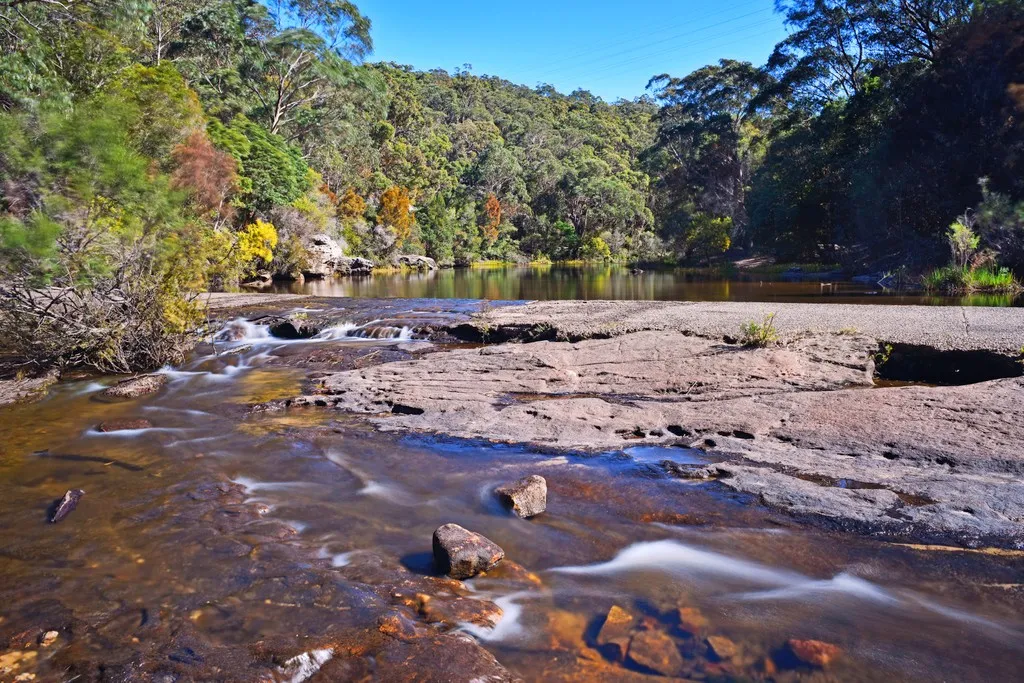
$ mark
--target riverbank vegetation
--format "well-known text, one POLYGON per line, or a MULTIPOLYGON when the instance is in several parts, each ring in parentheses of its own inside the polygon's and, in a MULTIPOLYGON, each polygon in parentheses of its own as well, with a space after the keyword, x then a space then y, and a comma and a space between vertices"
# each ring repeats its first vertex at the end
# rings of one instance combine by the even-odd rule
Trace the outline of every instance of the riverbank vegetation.
MULTIPOLYGON (((716 262, 729 250, 885 272, 908 264, 919 271, 942 262, 943 227, 968 207, 975 207, 979 249, 992 257, 984 266, 943 273, 943 283, 966 271, 975 282, 991 283, 1024 266, 1024 44, 1024 12, 1018 2, 785 0, 778 5, 792 31, 763 66, 724 59, 687 75, 654 76, 647 97, 608 103, 582 89, 565 95, 548 85, 522 86, 466 68, 423 72, 397 64, 371 63, 370 18, 341 0, 131 0, 119 3, 17 0, 0 3, 0 261, 9 295, 0 314, 22 334, 46 337, 47 323, 13 304, 43 286, 95 301, 100 292, 152 316, 153 329, 181 335, 202 317, 190 296, 262 275, 294 276, 313 269, 326 235, 339 252, 387 265, 399 254, 426 254, 446 266, 488 261, 716 262)), ((84 343, 71 350, 47 350, 47 363, 82 358, 84 343)), ((149 364, 172 360, 175 352, 145 352, 149 364)), ((115 368, 103 351, 87 351, 98 366, 115 368)))

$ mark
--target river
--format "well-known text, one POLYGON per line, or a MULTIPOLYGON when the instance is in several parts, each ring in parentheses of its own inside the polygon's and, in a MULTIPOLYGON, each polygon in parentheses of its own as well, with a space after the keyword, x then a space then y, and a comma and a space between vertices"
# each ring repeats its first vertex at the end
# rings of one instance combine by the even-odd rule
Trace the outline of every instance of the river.
MULTIPOLYGON (((677 479, 666 462, 701 460, 702 453, 681 448, 636 448, 596 454, 543 452, 523 447, 377 432, 359 418, 316 409, 253 413, 248 406, 301 393, 307 366, 344 359, 351 367, 428 350, 409 330, 422 312, 413 301, 384 312, 368 307, 353 321, 310 340, 281 340, 250 324, 244 340, 199 348, 188 365, 163 370, 169 381, 159 393, 133 401, 109 402, 98 395, 115 377, 62 382, 41 401, 4 409, 0 512, 4 525, 0 564, 0 667, 37 675, 36 680, 461 680, 484 665, 458 648, 473 641, 436 639, 458 633, 471 636, 510 671, 526 680, 647 680, 636 662, 622 662, 595 640, 607 612, 617 605, 650 631, 667 634, 684 659, 678 674, 702 680, 796 679, 813 673, 786 653, 788 639, 819 639, 843 648, 827 675, 848 681, 1019 679, 1024 637, 1017 593, 1022 580, 1019 555, 913 548, 798 522, 714 485, 677 479), (461 584, 433 576, 430 552, 432 530, 452 521, 497 541, 508 555, 497 572, 461 584), (549 480, 548 511, 529 521, 511 516, 492 497, 494 486, 537 472, 549 480), (47 524, 48 505, 72 487, 87 492, 76 510, 60 524, 47 524), (102 434, 94 428, 104 420, 149 419, 152 427, 102 434), (47 630, 59 633, 53 645, 36 645, 47 630)), ((458 315, 459 306, 429 315, 458 315)))
POLYGON ((401 272, 364 276, 275 283, 272 291, 310 294, 318 296, 481 299, 494 300, 652 300, 675 301, 738 301, 943 305, 1000 306, 1024 306, 1024 295, 978 294, 967 296, 941 296, 918 291, 889 290, 876 285, 845 280, 803 281, 788 280, 782 275, 735 274, 727 278, 717 271, 686 269, 654 269, 636 273, 623 266, 563 266, 559 265, 444 269, 426 272, 401 272))

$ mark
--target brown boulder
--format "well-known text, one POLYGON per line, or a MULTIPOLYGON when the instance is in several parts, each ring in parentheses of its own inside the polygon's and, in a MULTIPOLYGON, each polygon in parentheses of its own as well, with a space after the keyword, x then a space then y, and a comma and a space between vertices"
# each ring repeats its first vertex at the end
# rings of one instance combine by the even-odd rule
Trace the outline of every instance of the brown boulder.
POLYGON ((632 639, 629 646, 628 655, 631 662, 666 676, 677 676, 683 668, 683 660, 676 644, 670 637, 659 631, 648 630, 637 633, 632 639))
POLYGON ((467 530, 456 524, 444 524, 433 533, 433 551, 436 567, 443 573, 458 579, 470 578, 495 566, 504 558, 504 552, 499 546, 483 536, 467 530))
POLYGON ((522 518, 529 518, 543 513, 546 509, 547 483, 543 477, 536 475, 531 475, 513 483, 495 489, 495 493, 506 506, 510 507, 515 514, 522 518))

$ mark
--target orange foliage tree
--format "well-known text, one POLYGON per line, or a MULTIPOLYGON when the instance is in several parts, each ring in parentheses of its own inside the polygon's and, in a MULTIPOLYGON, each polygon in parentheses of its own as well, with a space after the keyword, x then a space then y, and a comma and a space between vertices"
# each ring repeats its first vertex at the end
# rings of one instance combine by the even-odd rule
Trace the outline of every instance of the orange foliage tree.
POLYGON ((338 204, 339 215, 344 218, 356 218, 363 215, 366 210, 366 203, 363 199, 352 187, 348 188, 338 204))
POLYGON ((200 213, 222 219, 229 219, 234 210, 227 199, 237 190, 237 163, 229 153, 216 149, 205 132, 197 131, 192 133, 171 151, 174 168, 171 174, 171 182, 173 187, 187 192, 200 213))
POLYGON ((407 189, 397 186, 392 186, 381 195, 378 217, 379 222, 393 231, 399 243, 405 241, 411 234, 415 219, 409 194, 407 189))
POLYGON ((499 234, 498 229, 502 216, 502 208, 500 202, 494 193, 490 193, 487 197, 484 206, 486 221, 483 227, 483 234, 488 244, 493 244, 497 239, 499 234))

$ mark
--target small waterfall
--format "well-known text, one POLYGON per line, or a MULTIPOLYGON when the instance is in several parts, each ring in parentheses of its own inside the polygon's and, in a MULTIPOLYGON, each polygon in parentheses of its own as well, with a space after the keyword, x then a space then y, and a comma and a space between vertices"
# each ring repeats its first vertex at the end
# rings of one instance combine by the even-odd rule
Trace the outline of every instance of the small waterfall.
POLYGON ((214 335, 213 340, 217 342, 251 342, 265 340, 271 338, 270 332, 268 326, 255 324, 243 318, 238 318, 229 322, 219 331, 214 335))
POLYGON ((414 341, 414 329, 410 327, 383 324, 383 321, 377 320, 361 324, 346 322, 326 328, 309 338, 288 339, 276 337, 272 334, 269 326, 253 323, 243 318, 239 318, 229 322, 211 338, 216 342, 237 344, 282 343, 309 343, 335 341, 371 340, 392 341, 414 341))
POLYGON ((406 326, 401 327, 377 324, 379 320, 359 325, 348 323, 325 329, 312 339, 317 340, 340 341, 355 339, 368 340, 379 340, 408 341, 413 340, 413 329, 406 326))

